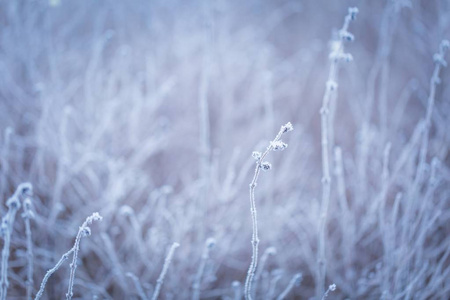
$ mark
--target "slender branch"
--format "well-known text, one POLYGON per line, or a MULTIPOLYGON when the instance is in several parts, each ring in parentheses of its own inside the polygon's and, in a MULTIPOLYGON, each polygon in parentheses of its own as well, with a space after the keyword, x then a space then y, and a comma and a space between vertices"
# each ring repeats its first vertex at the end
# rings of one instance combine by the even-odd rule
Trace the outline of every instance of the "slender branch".
POLYGON ((209 257, 210 250, 214 247, 216 242, 213 238, 208 238, 205 243, 205 245, 200 263, 198 269, 193 285, 193 291, 192 300, 196 300, 200 299, 200 290, 201 282, 205 267, 209 257))
POLYGON ((45 287, 51 275, 57 271, 61 266, 69 257, 74 251, 75 249, 75 245, 74 247, 64 254, 62 256, 55 266, 47 271, 41 283, 40 288, 37 294, 36 295, 35 300, 39 300, 42 296, 45 289, 45 287))
POLYGON ((254 279, 254 290, 252 294, 255 297, 258 286, 259 279, 261 276, 269 256, 272 256, 276 254, 276 248, 274 247, 270 247, 266 249, 261 257, 260 262, 260 266, 256 272, 254 279))
POLYGON ((348 13, 345 18, 343 27, 339 32, 339 40, 335 41, 330 56, 331 63, 322 106, 320 110, 321 120, 321 134, 322 156, 322 200, 320 210, 319 228, 318 249, 318 267, 316 273, 316 298, 319 299, 324 293, 326 271, 325 250, 325 233, 328 210, 330 198, 331 184, 329 151, 329 127, 330 101, 337 89, 337 75, 339 62, 343 60, 348 61, 352 61, 352 56, 344 51, 344 41, 350 41, 354 39, 353 35, 347 31, 351 21, 355 19, 358 9, 356 8, 349 8, 348 13))
POLYGON ((251 243, 252 245, 252 256, 251 263, 249 267, 245 283, 244 292, 246 300, 252 299, 251 291, 251 287, 253 279, 254 278, 257 265, 258 255, 258 248, 259 242, 258 231, 257 216, 255 196, 255 190, 258 178, 261 170, 269 170, 271 167, 270 163, 264 161, 264 159, 271 150, 283 150, 288 146, 280 140, 284 133, 294 130, 290 122, 285 125, 283 125, 274 140, 269 145, 264 153, 257 152, 253 152, 253 156, 256 160, 256 166, 253 178, 250 184, 250 201, 252 221, 252 228, 253 230, 251 243))
POLYGON ((69 284, 68 291, 66 295, 66 299, 69 300, 72 298, 73 294, 73 288, 75 276, 75 272, 77 267, 77 262, 80 242, 82 237, 87 236, 89 236, 91 232, 89 227, 87 226, 89 225, 94 221, 100 221, 102 218, 97 212, 92 214, 92 215, 88 217, 79 229, 78 234, 77 234, 74 246, 74 253, 72 262, 70 266, 71 269, 70 274, 69 284))
POLYGON ((430 91, 428 99, 427 108, 425 118, 425 129, 422 138, 422 142, 420 150, 419 161, 416 175, 414 185, 416 188, 422 179, 424 171, 424 167, 428 150, 429 133, 431 125, 431 121, 434 105, 437 86, 441 81, 439 76, 441 68, 447 66, 447 62, 445 60, 445 55, 450 47, 450 43, 448 40, 444 40, 440 43, 439 52, 434 54, 433 58, 435 63, 435 67, 432 76, 430 80, 430 91))
POLYGON ((32 299, 33 283, 33 268, 34 264, 32 236, 30 220, 34 218, 34 214, 32 210, 32 204, 31 200, 28 196, 24 201, 22 217, 25 223, 26 238, 27 250, 27 280, 26 284, 27 288, 27 298, 28 300, 32 299))
POLYGON ((165 262, 163 266, 163 268, 157 281, 157 284, 152 297, 152 300, 157 300, 159 295, 164 279, 172 260, 172 258, 176 249, 180 246, 180 244, 176 242, 172 244, 166 257, 165 262))
POLYGON ((1 285, 0 294, 0 299, 5 300, 7 295, 7 290, 9 285, 8 276, 8 263, 10 252, 10 247, 11 235, 13 230, 13 226, 15 218, 17 211, 21 208, 21 203, 20 201, 22 197, 31 196, 32 194, 32 185, 28 183, 21 183, 17 188, 15 192, 12 197, 7 200, 8 211, 4 217, 3 217, 0 230, 2 235, 4 239, 4 243, 2 251, 2 259, 0 285, 1 285))
POLYGON ((336 286, 337 285, 333 284, 331 285, 330 285, 323 295, 321 299, 324 300, 328 297, 330 291, 331 292, 336 290, 336 286))
POLYGON ((126 273, 126 276, 132 279, 133 282, 138 293, 140 298, 143 300, 148 300, 148 299, 137 276, 130 272, 126 273))
POLYGON ((282 300, 286 298, 287 296, 296 285, 298 286, 301 283, 302 279, 302 274, 300 273, 298 273, 294 275, 288 285, 285 289, 277 298, 277 300, 282 300))
POLYGON ((232 282, 232 286, 234 294, 233 300, 241 300, 242 296, 241 283, 238 281, 234 281, 232 282))

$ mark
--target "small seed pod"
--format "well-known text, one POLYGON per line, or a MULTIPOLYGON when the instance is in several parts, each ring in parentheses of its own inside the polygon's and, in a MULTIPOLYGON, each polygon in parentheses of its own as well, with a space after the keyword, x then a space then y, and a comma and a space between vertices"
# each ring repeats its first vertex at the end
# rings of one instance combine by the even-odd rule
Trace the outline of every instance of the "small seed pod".
POLYGON ((263 171, 267 171, 271 169, 271 164, 268 162, 265 162, 261 163, 260 167, 263 171))
POLYGON ((262 154, 262 153, 257 151, 253 151, 252 156, 255 160, 259 160, 261 158, 262 154))
POLYGON ((281 141, 273 141, 275 142, 271 142, 272 149, 275 151, 281 151, 285 149, 288 145, 285 143, 281 141))
POLYGON ((86 227, 83 228, 82 233, 83 237, 86 237, 91 235, 91 230, 90 228, 86 226, 86 227))

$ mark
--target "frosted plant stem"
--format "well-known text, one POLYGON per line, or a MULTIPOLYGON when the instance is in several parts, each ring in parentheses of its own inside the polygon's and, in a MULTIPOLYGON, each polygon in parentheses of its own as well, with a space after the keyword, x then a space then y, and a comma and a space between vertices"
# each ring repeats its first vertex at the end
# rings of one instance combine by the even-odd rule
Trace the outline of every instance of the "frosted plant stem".
POLYGON ((257 291, 259 280, 261 276, 267 261, 269 257, 276 254, 276 248, 272 247, 270 247, 266 249, 261 257, 260 262, 260 266, 256 272, 254 279, 254 290, 252 294, 253 297, 255 297, 257 291))
POLYGON ((344 174, 344 167, 342 155, 342 151, 340 147, 334 147, 335 165, 335 174, 336 178, 338 199, 341 210, 342 217, 341 220, 342 224, 342 228, 346 228, 343 233, 342 250, 344 254, 343 262, 348 270, 352 267, 353 251, 352 244, 353 246, 353 240, 355 236, 355 228, 354 219, 350 211, 346 194, 346 186, 344 174))
POLYGON ((334 291, 336 290, 336 286, 337 285, 333 284, 331 285, 330 285, 323 295, 321 299, 324 300, 328 297, 330 291, 334 291))
POLYGON ((74 247, 64 254, 62 256, 55 266, 47 271, 41 283, 40 288, 38 292, 35 297, 35 300, 39 300, 42 296, 45 289, 45 287, 51 275, 57 271, 61 266, 69 257, 74 251, 75 249, 75 245, 74 247))
MULTIPOLYGON (((416 193, 419 193, 425 172, 426 166, 426 159, 428 151, 429 133, 431 126, 431 122, 436 94, 437 85, 441 82, 439 75, 442 68, 448 66, 444 56, 450 47, 450 42, 447 40, 442 40, 440 44, 438 53, 434 54, 433 58, 435 66, 430 82, 430 88, 425 118, 424 123, 424 127, 422 135, 422 139, 419 151, 419 154, 416 172, 413 184, 408 194, 408 198, 415 199, 419 199, 419 197, 414 197, 416 193)), ((415 200, 411 204, 407 206, 403 224, 404 228, 408 228, 407 224, 413 218, 415 218, 415 211, 418 207, 420 203, 415 200)), ((408 243, 413 240, 414 230, 402 230, 402 243, 408 243)), ((411 281, 409 272, 406 277, 406 281, 411 281)), ((412 263, 408 263, 409 266, 412 263)), ((421 214, 422 212, 417 212, 421 214)))
POLYGON ((302 274, 300 273, 298 273, 293 276, 293 277, 286 288, 285 289, 277 298, 277 300, 282 300, 286 298, 287 296, 291 291, 295 285, 299 285, 302 279, 302 274))
POLYGON ((176 249, 180 246, 180 244, 175 242, 176 243, 173 243, 165 259, 164 265, 159 277, 157 281, 157 284, 154 291, 152 298, 152 300, 157 300, 159 295, 164 279, 172 260, 172 258, 176 249))
MULTIPOLYGON (((378 210, 378 214, 380 230, 382 233, 388 231, 387 225, 388 223, 387 219, 385 215, 386 203, 387 194, 389 185, 389 159, 391 148, 391 143, 388 143, 385 147, 383 157, 383 163, 381 181, 381 190, 377 200, 378 210)), ((390 244, 391 240, 388 239, 391 233, 387 234, 382 234, 382 239, 384 250, 384 254, 383 258, 385 265, 385 272, 381 283, 383 292, 388 290, 389 282, 389 268, 395 263, 390 258, 393 251, 390 244)))
POLYGON ((94 221, 99 221, 103 218, 96 212, 87 218, 80 228, 76 237, 74 246, 73 257, 72 262, 70 266, 70 274, 68 291, 66 295, 66 300, 72 299, 73 293, 73 288, 75 276, 75 272, 77 267, 77 262, 80 242, 82 237, 90 235, 90 229, 88 226, 94 221))
MULTIPOLYGON (((1 277, 1 284, 0 299, 2 300, 6 299, 7 290, 9 285, 7 275, 8 261, 9 257, 10 239, 11 234, 9 230, 7 228, 7 230, 4 234, 4 244, 2 252, 2 256, 1 277)), ((6 217, 6 222, 9 223, 14 221, 14 216, 8 212, 8 214, 6 217)))
POLYGON ((59 132, 59 138, 61 142, 61 155, 58 163, 56 180, 52 197, 51 212, 48 224, 54 225, 54 224, 59 213, 60 213, 59 206, 60 201, 63 194, 64 185, 66 180, 67 171, 70 159, 69 158, 69 152, 68 139, 67 135, 69 119, 72 113, 72 109, 69 107, 65 107, 64 112, 62 116, 61 124, 59 132))
POLYGON ((136 289, 139 295, 139 296, 142 300, 146 300, 148 299, 137 276, 130 272, 129 272, 125 275, 128 277, 132 279, 136 289))
MULTIPOLYGON (((13 132, 13 130, 11 127, 7 127, 4 132, 4 139, 5 139, 2 151, 2 157, 0 158, 1 162, 1 168, 0 195, 0 199, 3 199, 5 192, 7 179, 7 175, 9 171, 9 152, 11 136, 13 132)), ((3 206, 0 206, 0 213, 3 214, 4 210, 3 206)))
MULTIPOLYGON (((419 155, 416 172, 412 187, 408 193, 408 198, 415 199, 414 195, 419 191, 423 178, 426 167, 426 157, 428 152, 429 132, 431 125, 431 121, 435 99, 437 85, 441 82, 439 76, 441 68, 447 66, 447 62, 445 60, 445 55, 450 46, 450 42, 447 40, 442 40, 439 47, 439 52, 434 55, 433 59, 435 63, 435 67, 430 82, 430 90, 428 100, 426 113, 423 128, 422 139, 419 152, 419 155)), ((408 222, 413 218, 414 212, 418 203, 415 201, 406 207, 406 209, 403 226, 402 236, 401 238, 403 243, 408 243, 412 238, 413 231, 409 230, 406 230, 408 222)))
POLYGON ((268 162, 264 162, 264 159, 271 150, 280 150, 284 149, 287 145, 281 142, 281 138, 283 134, 289 131, 293 130, 292 124, 290 122, 285 125, 283 125, 275 138, 269 145, 264 153, 254 152, 254 158, 257 159, 256 166, 253 178, 250 184, 250 201, 252 221, 252 238, 251 242, 252 246, 252 254, 251 263, 249 267, 245 283, 244 291, 245 299, 248 300, 252 299, 252 292, 251 287, 253 279, 254 278, 257 265, 258 255, 258 248, 259 242, 258 231, 257 216, 255 196, 255 189, 257 184, 257 180, 259 176, 261 169, 267 170, 270 169, 270 165, 268 162))
POLYGON ((209 257, 210 250, 214 247, 215 243, 215 239, 210 238, 206 241, 205 245, 200 263, 193 285, 193 291, 192 300, 196 300, 200 299, 200 290, 201 282, 205 267, 209 257))
POLYGON ((335 118, 337 107, 337 93, 332 93, 329 103, 329 108, 328 129, 328 149, 333 149, 335 144, 335 135, 334 128, 335 118))
POLYGON ((422 142, 420 150, 419 161, 416 175, 414 185, 417 189, 422 178, 424 170, 424 166, 426 159, 428 149, 429 133, 431 125, 431 121, 435 99, 436 91, 437 86, 440 82, 439 74, 442 67, 446 67, 447 63, 445 60, 445 55, 447 51, 450 47, 450 43, 448 40, 444 40, 440 43, 439 52, 435 54, 433 58, 435 63, 435 67, 432 76, 430 80, 430 91, 428 99, 426 114, 425 119, 425 129, 422 138, 422 142))
POLYGON ((238 281, 234 281, 232 282, 232 286, 234 294, 233 300, 241 300, 242 296, 241 283, 238 281))
POLYGON ((353 40, 353 36, 347 31, 351 20, 354 20, 358 11, 357 8, 349 8, 347 16, 345 18, 343 27, 339 32, 340 38, 333 46, 332 52, 330 56, 331 61, 328 78, 322 104, 320 111, 321 119, 321 135, 322 157, 322 199, 320 208, 319 225, 318 250, 316 276, 316 298, 319 299, 324 293, 326 271, 325 250, 325 241, 326 223, 330 198, 331 186, 329 150, 329 129, 330 101, 335 93, 337 88, 337 79, 338 65, 341 60, 352 60, 351 55, 344 53, 344 40, 353 40))
POLYGON ((279 280, 280 280, 282 276, 282 272, 281 270, 276 270, 274 275, 273 273, 273 277, 270 281, 268 291, 265 298, 267 300, 271 300, 274 298, 274 294, 279 280))
MULTIPOLYGON (((390 52, 392 41, 392 34, 391 29, 396 24, 392 24, 396 19, 390 17, 394 11, 394 3, 388 3, 385 7, 382 14, 380 22, 380 36, 376 53, 375 62, 368 75, 367 86, 367 92, 366 97, 367 101, 365 117, 365 126, 371 122, 372 115, 377 86, 377 79, 381 71, 381 82, 386 83, 388 72, 387 74, 388 69, 383 69, 388 63, 387 59, 390 52)), ((384 96, 385 89, 383 85, 379 84, 381 89, 380 94, 380 106, 383 106, 384 96)), ((381 108, 380 111, 380 119, 385 118, 381 114, 381 108)), ((382 125, 385 120, 380 120, 382 125)))
POLYGON ((26 284, 27 290, 27 298, 28 300, 32 299, 33 283, 33 266, 34 264, 32 236, 30 221, 34 216, 32 209, 32 203, 30 198, 26 198, 23 205, 24 209, 22 216, 24 220, 25 224, 26 237, 27 251, 27 280, 26 284))
POLYGON ((123 271, 122 264, 118 257, 112 241, 110 237, 105 232, 101 232, 100 235, 101 238, 107 255, 108 256, 112 266, 112 272, 117 279, 118 277, 118 282, 121 288, 121 289, 125 290, 126 289, 126 285, 124 284, 126 279, 123 271))
POLYGON ((211 49, 212 39, 212 28, 208 25, 212 24, 211 14, 210 1, 203 1, 205 17, 207 24, 204 25, 202 47, 202 62, 200 80, 198 90, 199 126, 199 151, 199 175, 200 183, 199 196, 197 202, 197 217, 194 219, 198 220, 198 235, 202 241, 206 235, 204 231, 205 225, 202 223, 205 222, 204 216, 207 215, 206 210, 208 206, 208 197, 206 196, 210 185, 211 163, 211 149, 210 126, 209 101, 208 96, 211 83, 211 75, 212 53, 211 49))
POLYGON ((199 87, 199 95, 200 129, 200 173, 202 184, 207 185, 207 181, 209 180, 211 148, 210 141, 210 123, 208 93, 210 88, 211 76, 212 50, 211 52, 212 36, 212 30, 211 26, 212 22, 210 3, 206 0, 204 11, 205 9, 206 19, 209 24, 205 24, 203 34, 203 50, 201 75, 199 87))
POLYGON ((8 263, 10 252, 10 247, 11 235, 13 230, 13 226, 16 214, 19 209, 20 209, 21 205, 20 201, 21 197, 28 196, 32 195, 32 188, 31 184, 27 183, 21 183, 17 188, 15 192, 12 197, 7 200, 8 211, 2 220, 1 227, 1 234, 4 239, 4 243, 2 251, 1 270, 1 274, 0 283, 1 287, 0 292, 0 299, 5 300, 7 295, 7 290, 9 285, 8 278, 8 263))
MULTIPOLYGON (((8 261, 9 257, 10 239, 11 234, 8 230, 4 235, 4 244, 2 252, 2 257, 1 278, 1 286, 0 299, 2 300, 6 299, 7 290, 9 285, 8 279, 7 277, 8 261)), ((7 222, 9 223, 14 220, 14 217, 8 214, 7 218, 7 222)))

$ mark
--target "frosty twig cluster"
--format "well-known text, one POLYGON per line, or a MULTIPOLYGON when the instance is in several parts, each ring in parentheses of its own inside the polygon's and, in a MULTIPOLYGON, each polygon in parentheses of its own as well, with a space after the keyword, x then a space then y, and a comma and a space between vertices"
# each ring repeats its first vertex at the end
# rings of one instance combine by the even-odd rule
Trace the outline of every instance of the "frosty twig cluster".
POLYGON ((38 292, 34 300, 39 300, 42 296, 45 289, 46 284, 51 275, 59 269, 64 262, 68 259, 71 254, 73 254, 73 259, 70 265, 70 274, 68 290, 66 294, 66 299, 70 300, 73 295, 73 286, 75 277, 75 273, 77 265, 78 254, 80 245, 81 238, 83 237, 90 236, 91 232, 89 225, 95 221, 100 221, 103 219, 97 211, 87 218, 80 227, 77 234, 74 245, 69 251, 62 255, 60 259, 54 267, 48 270, 43 279, 38 292))

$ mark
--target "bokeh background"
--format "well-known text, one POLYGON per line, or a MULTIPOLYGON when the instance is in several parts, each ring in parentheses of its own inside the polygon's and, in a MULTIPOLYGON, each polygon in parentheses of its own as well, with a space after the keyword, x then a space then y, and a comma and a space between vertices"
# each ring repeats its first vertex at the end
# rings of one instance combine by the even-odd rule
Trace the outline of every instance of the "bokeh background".
MULTIPOLYGON (((215 239, 200 282, 201 299, 239 299, 238 281, 243 285, 251 258, 251 220, 248 190, 255 166, 251 151, 263 151, 284 123, 291 121, 295 129, 282 138, 289 146, 285 151, 268 154, 273 169, 261 174, 256 191, 261 256, 266 251, 267 260, 256 285, 255 299, 275 299, 286 288, 294 275, 301 272, 303 281, 289 292, 287 299, 321 299, 316 295, 321 194, 321 145, 320 110, 330 67, 330 42, 336 39, 349 6, 358 6, 359 13, 348 29, 356 38, 345 45, 345 51, 352 54, 354 61, 339 63, 337 96, 332 101, 330 148, 332 177, 330 205, 326 219, 326 287, 335 282, 337 289, 329 294, 329 299, 448 299, 450 294, 450 226, 449 195, 450 72, 442 67, 429 126, 425 122, 434 66, 433 54, 438 52, 441 40, 450 38, 450 2, 446 0, 334 1, 123 0, 21 0, 0 2, 0 194, 4 204, 20 182, 33 183, 35 218, 32 222, 35 293, 45 273, 73 244, 75 236, 84 219, 97 210, 105 219, 92 225, 92 236, 82 239, 73 297, 87 299, 142 299, 139 286, 150 299, 170 244, 179 242, 160 294, 160 299, 190 299, 207 238, 215 239), (419 154, 425 149, 425 161, 419 154)), ((26 280, 26 250, 24 222, 19 216, 14 225, 8 274, 9 280, 8 299, 24 299, 26 280)), ((44 297, 59 299, 65 295, 69 278, 69 261, 49 280, 44 297)))

